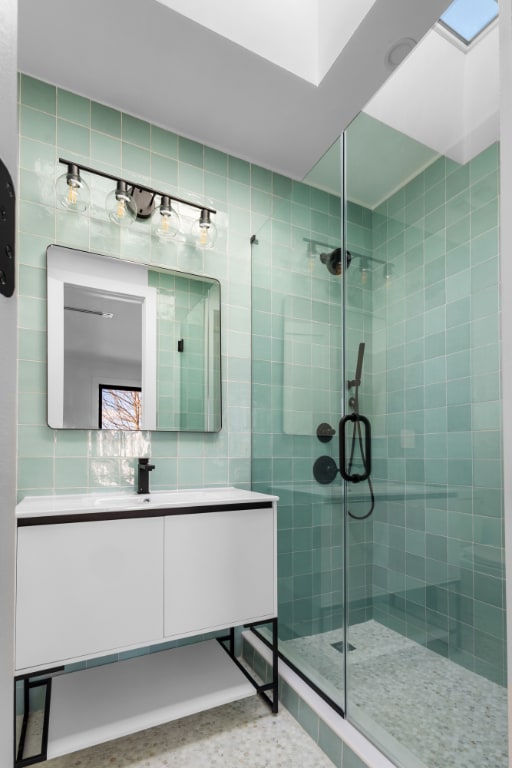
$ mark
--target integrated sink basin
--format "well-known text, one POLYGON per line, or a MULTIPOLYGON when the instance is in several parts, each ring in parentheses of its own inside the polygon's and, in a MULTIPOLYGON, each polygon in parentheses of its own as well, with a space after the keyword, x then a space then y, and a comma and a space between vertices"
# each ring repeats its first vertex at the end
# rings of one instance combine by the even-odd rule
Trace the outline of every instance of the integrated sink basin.
MULTIPOLYGON (((94 500, 94 508, 118 508, 143 509, 148 505, 154 507, 162 507, 185 506, 201 504, 222 502, 226 500, 226 492, 237 490, 233 488, 224 488, 218 489, 212 488, 210 489, 193 489, 181 491, 153 491, 147 494, 127 493, 98 495, 94 500)), ((84 495, 87 505, 91 496, 84 495)))
POLYGON ((97 492, 93 493, 26 497, 16 506, 16 517, 23 518, 81 514, 125 510, 205 506, 213 504, 258 502, 265 495, 265 499, 278 498, 232 487, 213 487, 196 489, 152 491, 148 494, 138 494, 130 491, 110 493, 97 492))

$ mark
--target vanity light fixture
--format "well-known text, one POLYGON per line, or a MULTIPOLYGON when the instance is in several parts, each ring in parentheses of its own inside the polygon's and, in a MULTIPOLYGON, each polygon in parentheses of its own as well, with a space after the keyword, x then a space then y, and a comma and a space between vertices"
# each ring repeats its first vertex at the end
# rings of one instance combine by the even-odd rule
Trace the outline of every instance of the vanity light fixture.
MULTIPOLYGON (((342 249, 319 241, 308 238, 303 238, 308 247, 307 253, 309 257, 317 255, 317 247, 329 250, 318 254, 321 263, 325 265, 329 273, 335 275, 342 275, 342 249)), ((373 264, 382 264, 382 276, 387 285, 392 280, 394 267, 393 263, 388 262, 376 257, 363 255, 347 250, 346 253, 346 261, 347 269, 357 259, 359 262, 359 270, 362 285, 366 283, 373 264)))
POLYGON ((155 237, 164 242, 173 239, 180 233, 185 234, 182 230, 181 219, 172 203, 178 203, 199 210, 199 217, 191 226, 190 233, 196 246, 202 248, 212 248, 216 240, 217 228, 210 217, 217 212, 213 208, 160 191, 65 159, 59 157, 59 163, 67 166, 67 172, 58 178, 56 184, 57 203, 67 208, 83 212, 89 207, 90 195, 89 188, 82 178, 80 172, 90 173, 114 181, 117 186, 107 195, 106 208, 110 220, 123 227, 130 225, 134 220, 145 220, 153 216, 152 232, 155 237), (156 206, 156 198, 160 198, 160 205, 156 206))
POLYGON ((84 212, 89 207, 90 201, 90 192, 89 187, 80 174, 80 166, 72 162, 65 161, 59 160, 68 166, 67 172, 60 176, 56 182, 56 193, 57 203, 61 206, 69 210, 73 210, 79 212, 84 212))

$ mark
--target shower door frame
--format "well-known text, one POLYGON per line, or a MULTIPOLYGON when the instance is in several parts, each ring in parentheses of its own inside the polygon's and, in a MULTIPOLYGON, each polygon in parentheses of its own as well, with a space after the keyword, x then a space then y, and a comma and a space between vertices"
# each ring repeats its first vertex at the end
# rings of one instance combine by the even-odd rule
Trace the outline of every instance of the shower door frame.
MULTIPOLYGON (((512 251, 512 217, 500 214, 512 208, 512 0, 500 0, 499 27, 500 61, 500 157, 499 169, 500 185, 499 191, 500 219, 500 252, 509 255, 512 251)), ((508 689, 508 718, 509 728, 508 737, 509 755, 512 755, 512 669, 512 473, 505 471, 503 479, 504 505, 504 527, 506 590, 505 600, 506 614, 508 689)), ((500 258, 501 321, 501 345, 502 393, 512 393, 512 302, 504 300, 512 291, 512 259, 500 258)), ((512 398, 503 396, 502 401, 503 463, 504 467, 512 467, 512 398)))

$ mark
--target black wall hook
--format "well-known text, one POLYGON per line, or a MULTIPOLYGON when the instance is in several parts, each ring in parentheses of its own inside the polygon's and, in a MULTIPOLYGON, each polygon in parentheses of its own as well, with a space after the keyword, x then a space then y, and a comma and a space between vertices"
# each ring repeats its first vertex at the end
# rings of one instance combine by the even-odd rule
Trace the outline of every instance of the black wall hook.
POLYGON ((7 297, 13 296, 15 285, 15 207, 16 203, 14 185, 8 170, 0 158, 0 293, 7 297))

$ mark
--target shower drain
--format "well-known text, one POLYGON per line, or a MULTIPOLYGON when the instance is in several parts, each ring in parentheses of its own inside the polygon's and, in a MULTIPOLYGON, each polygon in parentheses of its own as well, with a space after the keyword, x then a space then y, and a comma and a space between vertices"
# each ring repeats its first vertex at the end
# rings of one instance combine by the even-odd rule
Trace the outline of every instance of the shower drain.
MULTIPOLYGON (((331 644, 331 648, 332 647, 341 653, 345 652, 344 651, 344 641, 339 641, 331 644)), ((352 651, 356 649, 355 646, 350 643, 348 643, 348 652, 352 651)))

